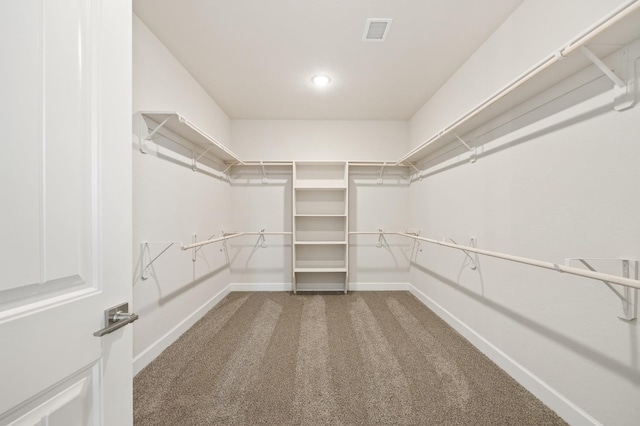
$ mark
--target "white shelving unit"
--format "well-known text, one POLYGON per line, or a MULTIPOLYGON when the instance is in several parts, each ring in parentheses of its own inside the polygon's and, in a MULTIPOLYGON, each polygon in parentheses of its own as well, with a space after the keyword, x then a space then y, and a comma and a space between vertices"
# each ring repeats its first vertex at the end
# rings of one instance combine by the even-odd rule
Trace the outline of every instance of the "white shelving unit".
POLYGON ((148 129, 148 134, 143 137, 140 134, 140 151, 146 154, 146 143, 151 140, 156 133, 161 133, 162 129, 166 129, 188 141, 198 147, 201 148, 202 152, 194 152, 193 167, 195 168, 197 161, 207 153, 219 159, 226 164, 244 164, 243 160, 221 143, 200 129, 194 124, 176 111, 160 112, 140 111, 139 113, 148 129))
POLYGON ((347 293, 348 287, 348 162, 311 162, 295 161, 293 167, 293 251, 293 291, 340 291, 347 293))

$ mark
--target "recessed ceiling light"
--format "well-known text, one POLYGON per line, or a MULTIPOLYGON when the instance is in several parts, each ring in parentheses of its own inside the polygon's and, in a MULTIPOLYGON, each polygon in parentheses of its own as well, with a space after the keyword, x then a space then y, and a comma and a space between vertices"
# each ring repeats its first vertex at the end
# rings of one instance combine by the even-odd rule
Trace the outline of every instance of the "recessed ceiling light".
POLYGON ((317 75, 313 77, 312 77, 311 81, 317 86, 321 87, 329 84, 331 80, 329 76, 323 75, 317 75))

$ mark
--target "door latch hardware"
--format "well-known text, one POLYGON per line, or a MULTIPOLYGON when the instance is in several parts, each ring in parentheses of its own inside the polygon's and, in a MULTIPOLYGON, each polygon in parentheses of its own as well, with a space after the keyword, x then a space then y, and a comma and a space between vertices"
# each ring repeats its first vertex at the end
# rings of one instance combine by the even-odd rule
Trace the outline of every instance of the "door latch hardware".
POLYGON ((105 310, 105 321, 106 327, 93 333, 93 336, 100 337, 110 333, 126 325, 135 321, 140 317, 137 314, 128 312, 128 303, 123 303, 105 310))

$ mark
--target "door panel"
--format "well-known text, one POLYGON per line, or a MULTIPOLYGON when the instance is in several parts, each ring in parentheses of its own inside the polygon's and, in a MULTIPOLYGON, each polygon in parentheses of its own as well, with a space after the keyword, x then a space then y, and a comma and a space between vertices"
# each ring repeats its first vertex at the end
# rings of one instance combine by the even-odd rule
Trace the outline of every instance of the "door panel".
POLYGON ((33 426, 37 425, 56 426, 80 426, 96 424, 98 418, 92 402, 96 391, 101 391, 97 385, 98 368, 94 367, 81 372, 78 376, 66 381, 25 405, 21 411, 13 414, 13 419, 9 419, 9 426, 33 426))
POLYGON ((0 115, 2 121, 3 135, 7 138, 1 143, 2 155, 0 159, 0 196, 3 201, 0 205, 0 214, 3 220, 0 236, 7 243, 0 245, 0 268, 3 278, 0 282, 0 291, 40 282, 40 237, 41 231, 40 208, 42 178, 40 172, 42 109, 42 39, 41 28, 42 6, 40 1, 28 0, 19 2, 11 7, 13 13, 0 13, 0 25, 2 29, 1 54, 3 65, 0 69, 0 115), (16 252, 26 254, 18 261, 15 256, 16 252), (10 43, 8 34, 12 35, 10 43))
POLYGON ((43 36, 43 80, 44 84, 43 109, 43 140, 41 157, 43 161, 44 177, 42 184, 42 216, 44 260, 41 273, 45 282, 65 278, 73 282, 79 277, 89 285, 93 285, 91 277, 91 215, 96 215, 91 205, 91 193, 96 189, 91 172, 91 154, 96 148, 95 140, 91 139, 91 49, 91 3, 85 0, 46 0, 43 4, 44 31, 43 36))
MULTIPOLYGON (((10 383, 10 386, 0 386, 0 413, 7 411, 19 405, 52 386, 64 381, 89 365, 97 363, 101 356, 100 338, 87 339, 94 331, 103 327, 100 318, 94 314, 100 311, 101 307, 98 292, 85 290, 78 292, 79 300, 74 300, 67 294, 61 297, 58 306, 52 306, 55 301, 48 299, 41 309, 23 307, 14 310, 15 314, 13 318, 4 311, 0 331, 3 343, 0 353, 0 363, 2 370, 3 383, 10 383), (83 297, 82 292, 88 293, 83 297)), ((0 425, 4 418, 0 415, 0 425)))
POLYGON ((103 310, 120 302, 131 302, 131 173, 130 169, 131 119, 131 3, 94 0, 23 0, 0 2, 0 54, 3 59, 0 76, 0 197, 0 327, 0 425, 86 425, 114 424, 131 425, 131 327, 126 327, 99 339, 92 334, 105 326, 103 310))
POLYGON ((89 47, 91 42, 89 2, 82 0, 24 0, 13 6, 27 22, 22 23, 9 13, 2 15, 2 27, 20 33, 19 40, 24 46, 11 39, 5 42, 11 46, 2 52, 3 62, 13 65, 3 70, 2 92, 11 94, 3 104, 6 113, 9 137, 4 145, 1 167, 3 212, 2 240, 13 242, 2 247, 2 271, 8 275, 0 283, 0 291, 37 284, 24 293, 32 297, 37 292, 50 291, 46 284, 51 283, 59 288, 63 283, 95 285, 91 278, 91 194, 92 190, 91 155, 95 148, 91 142, 91 59, 89 47))

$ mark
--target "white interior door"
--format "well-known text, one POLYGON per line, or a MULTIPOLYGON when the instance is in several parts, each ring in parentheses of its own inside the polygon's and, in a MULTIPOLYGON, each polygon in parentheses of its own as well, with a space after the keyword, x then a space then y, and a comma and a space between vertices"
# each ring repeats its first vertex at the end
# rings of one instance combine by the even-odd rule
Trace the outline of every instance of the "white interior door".
POLYGON ((104 326, 104 309, 122 302, 131 302, 131 1, 79 0, 0 0, 0 124, 0 396, 0 425, 126 425, 132 423, 131 400, 131 325, 102 337, 92 335, 104 326))

